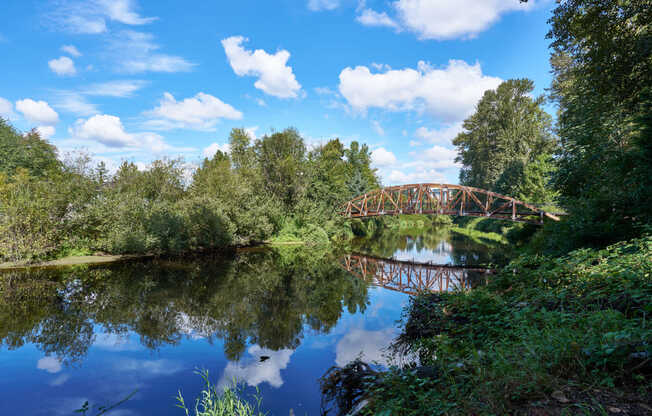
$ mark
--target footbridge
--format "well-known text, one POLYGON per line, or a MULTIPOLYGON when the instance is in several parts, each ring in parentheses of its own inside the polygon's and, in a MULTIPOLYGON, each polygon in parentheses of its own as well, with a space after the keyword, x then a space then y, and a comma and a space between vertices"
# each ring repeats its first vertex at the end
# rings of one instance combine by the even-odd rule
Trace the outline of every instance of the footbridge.
POLYGON ((552 214, 532 205, 511 197, 482 189, 460 185, 428 183, 384 187, 358 196, 344 204, 341 214, 348 218, 367 218, 376 216, 410 214, 431 214, 485 217, 537 224, 543 224, 545 218, 560 221, 559 214, 552 214))

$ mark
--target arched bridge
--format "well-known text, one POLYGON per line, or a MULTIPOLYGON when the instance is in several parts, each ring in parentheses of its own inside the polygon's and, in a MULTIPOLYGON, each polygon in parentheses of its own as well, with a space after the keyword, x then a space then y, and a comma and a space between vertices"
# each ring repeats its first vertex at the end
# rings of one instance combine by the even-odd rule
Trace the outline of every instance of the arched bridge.
POLYGON ((559 222, 559 216, 543 211, 535 206, 505 195, 477 188, 459 185, 427 183, 385 187, 361 195, 347 202, 341 214, 349 218, 364 218, 385 215, 414 214, 435 214, 486 217, 538 224, 542 224, 545 217, 559 222))
POLYGON ((421 292, 444 292, 460 290, 465 291, 477 285, 486 283, 487 277, 493 272, 488 269, 442 265, 425 264, 399 260, 379 258, 360 254, 350 254, 341 259, 341 266, 350 273, 363 280, 383 288, 411 295, 415 295, 421 292))

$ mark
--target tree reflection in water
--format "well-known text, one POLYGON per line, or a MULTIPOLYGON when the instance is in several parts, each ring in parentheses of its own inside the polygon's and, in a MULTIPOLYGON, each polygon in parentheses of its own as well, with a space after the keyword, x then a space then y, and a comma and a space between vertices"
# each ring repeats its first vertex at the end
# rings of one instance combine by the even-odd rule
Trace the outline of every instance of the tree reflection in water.
POLYGON ((320 332, 328 332, 338 321, 345 306, 350 313, 363 312, 368 303, 366 283, 353 277, 340 267, 336 258, 329 253, 299 248, 284 248, 241 253, 229 260, 150 261, 128 262, 111 265, 6 272, 0 275, 0 337, 2 344, 11 350, 31 342, 47 355, 54 355, 61 361, 70 364, 83 359, 98 333, 126 336, 129 332, 138 334, 141 344, 151 349, 177 344, 186 336, 201 336, 211 341, 223 339, 226 358, 239 360, 248 345, 255 344, 271 350, 294 349, 300 344, 304 327, 320 332))

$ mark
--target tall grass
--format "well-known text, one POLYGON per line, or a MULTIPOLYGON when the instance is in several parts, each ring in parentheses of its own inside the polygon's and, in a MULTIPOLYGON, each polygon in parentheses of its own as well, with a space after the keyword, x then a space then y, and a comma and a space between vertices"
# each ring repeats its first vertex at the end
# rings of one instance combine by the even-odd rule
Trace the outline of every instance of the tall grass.
POLYGON ((265 416, 265 413, 260 410, 262 399, 258 391, 252 397, 255 405, 242 398, 238 385, 234 382, 232 386, 221 389, 216 385, 210 382, 208 369, 195 372, 200 375, 204 381, 205 386, 200 395, 195 401, 194 408, 188 409, 180 390, 176 398, 177 402, 177 406, 185 411, 186 416, 265 416))

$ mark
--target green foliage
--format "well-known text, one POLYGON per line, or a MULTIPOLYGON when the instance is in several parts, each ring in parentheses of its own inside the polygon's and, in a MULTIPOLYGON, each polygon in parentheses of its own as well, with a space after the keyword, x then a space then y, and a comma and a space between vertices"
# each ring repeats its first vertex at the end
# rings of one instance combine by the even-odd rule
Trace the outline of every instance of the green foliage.
POLYGON ((61 169, 61 164, 57 158, 56 148, 46 141, 41 139, 37 131, 33 130, 23 135, 10 125, 7 121, 0 117, 0 172, 10 177, 20 168, 27 170, 30 176, 43 177, 49 172, 57 171, 61 169))
POLYGON ((386 411, 399 415, 434 414, 527 414, 532 403, 544 400, 556 391, 568 389, 579 397, 566 406, 584 406, 593 399, 583 392, 598 388, 613 392, 614 396, 622 396, 622 391, 649 394, 649 384, 645 380, 652 368, 650 362, 652 331, 648 322, 652 307, 652 235, 620 243, 602 250, 588 249, 577 250, 564 257, 551 258, 539 255, 522 255, 489 280, 488 286, 465 293, 431 294, 413 298, 407 309, 404 329, 393 347, 395 354, 418 356, 420 364, 437 368, 436 376, 424 378, 412 372, 394 368, 370 384, 368 415, 386 411))
POLYGON ((219 152, 203 161, 188 183, 183 161, 179 159, 154 160, 147 170, 140 171, 134 163, 125 161, 112 176, 103 163, 90 168, 90 156, 83 155, 60 162, 56 159, 56 149, 39 138, 35 131, 24 137, 0 119, 0 153, 8 156, 0 162, 0 260, 33 261, 73 252, 146 253, 159 255, 183 253, 254 244, 271 239, 301 241, 314 245, 328 244, 334 239, 349 238, 352 234, 350 226, 338 214, 342 202, 379 185, 375 170, 370 167, 371 159, 368 147, 354 142, 347 150, 337 138, 307 153, 303 140, 295 129, 288 129, 261 138, 252 143, 244 129, 234 129, 229 136, 232 156, 219 152))
MULTIPOLYGON (((550 20, 551 29, 547 36, 552 40, 553 53, 551 59, 554 76, 550 97, 559 105, 558 132, 561 144, 558 157, 559 170, 555 176, 555 184, 561 194, 561 201, 570 216, 563 238, 570 238, 571 248, 587 245, 599 246, 640 234, 642 225, 649 224, 652 218, 652 122, 652 50, 650 46, 650 23, 652 19, 652 7, 648 0, 570 0, 559 3, 550 20)), ((562 240, 559 245, 568 245, 562 240)))
POLYGON ((551 117, 542 109, 543 97, 533 99, 529 95, 534 89, 533 82, 527 79, 517 79, 503 82, 496 90, 487 90, 479 102, 475 113, 464 121, 463 126, 465 130, 454 139, 453 144, 457 146, 460 155, 455 160, 463 164, 460 174, 460 182, 465 185, 496 191, 510 196, 523 195, 533 203, 549 203, 552 195, 545 187, 551 166, 544 163, 554 148, 555 144, 552 134, 552 126, 551 117), (544 164, 535 168, 528 167, 533 163, 544 164))
POLYGON ((190 330, 212 342, 218 339, 223 340, 224 352, 229 360, 238 360, 251 343, 273 350, 298 347, 307 328, 319 333, 328 333, 337 323, 345 309, 352 313, 365 310, 368 302, 366 284, 345 271, 327 247, 313 247, 307 251, 302 245, 271 249, 243 250, 230 259, 206 256, 185 261, 154 260, 117 263, 111 265, 81 266, 3 272, 0 279, 0 346, 12 349, 28 343, 67 364, 83 360, 99 331, 120 336, 129 331, 135 333, 144 347, 154 349, 167 345, 175 345, 190 330))
POLYGON ((234 383, 232 387, 227 387, 220 391, 219 387, 210 382, 208 370, 196 371, 203 379, 205 386, 196 400, 192 412, 188 408, 180 390, 176 398, 177 402, 177 406, 185 411, 186 416, 228 416, 264 416, 265 414, 260 409, 262 399, 258 392, 253 396, 256 405, 250 403, 243 398, 238 385, 234 383))

